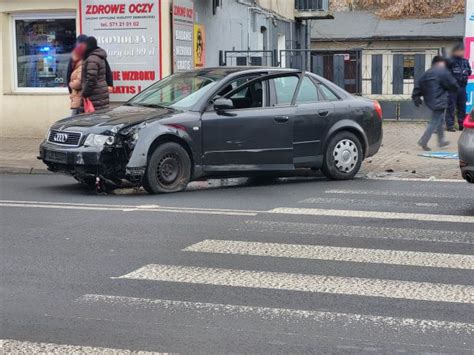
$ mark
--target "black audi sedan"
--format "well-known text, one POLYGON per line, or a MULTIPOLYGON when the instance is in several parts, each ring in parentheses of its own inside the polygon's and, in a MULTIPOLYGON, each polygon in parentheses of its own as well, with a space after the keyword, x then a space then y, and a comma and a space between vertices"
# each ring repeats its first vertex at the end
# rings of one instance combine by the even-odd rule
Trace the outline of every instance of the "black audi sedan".
POLYGON ((39 156, 51 171, 70 174, 79 181, 91 186, 112 188, 131 184, 144 187, 150 193, 176 192, 185 189, 190 181, 205 178, 270 174, 276 176, 301 168, 321 169, 328 178, 337 180, 352 179, 360 168, 363 160, 379 151, 382 139, 382 111, 378 102, 351 95, 331 82, 311 73, 290 69, 237 67, 219 67, 173 74, 152 85, 121 106, 104 111, 64 118, 54 124, 41 144, 39 156))

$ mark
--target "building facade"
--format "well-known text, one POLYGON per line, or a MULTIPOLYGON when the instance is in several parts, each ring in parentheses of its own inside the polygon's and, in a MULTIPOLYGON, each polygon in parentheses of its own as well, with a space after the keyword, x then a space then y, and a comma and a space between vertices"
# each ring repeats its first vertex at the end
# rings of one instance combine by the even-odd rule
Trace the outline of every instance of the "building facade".
MULTIPOLYGON (((85 20, 87 11, 83 6, 96 0, 0 0, 0 136, 39 137, 45 134, 50 124, 59 119, 68 116, 69 104, 66 75, 70 52, 85 20)), ((305 47, 307 41, 304 22, 294 20, 295 2, 286 0, 187 0, 193 8, 191 25, 199 36, 201 56, 198 62, 194 60, 194 66, 243 65, 275 65, 275 57, 268 54, 279 51, 305 47), (247 51, 243 55, 237 51, 247 51)), ((160 61, 158 78, 171 74, 176 69, 173 42, 177 40, 173 30, 173 0, 145 0, 158 4, 160 43, 159 50, 160 61)), ((118 7, 95 7, 96 12, 112 19, 114 10, 120 12, 122 3, 133 4, 130 0, 113 0, 118 7)), ((121 62, 114 60, 115 52, 104 42, 102 46, 109 51, 110 64, 121 62)), ((105 38, 104 33, 88 30, 88 35, 105 38)), ((117 66, 111 68, 119 79, 121 69, 117 66)), ((108 26, 118 25, 109 21, 108 26)), ((195 34, 193 46, 197 43, 195 34)), ((184 0, 174 0, 181 4, 184 0)), ((137 31, 138 36, 144 35, 137 31)))
POLYGON ((372 13, 364 11, 344 11, 334 13, 334 20, 313 22, 311 32, 311 70, 333 81, 351 93, 361 95, 381 101, 384 109, 384 117, 393 119, 416 118, 426 118, 426 112, 421 109, 416 110, 411 102, 411 95, 416 79, 430 67, 432 58, 439 54, 448 54, 453 46, 463 40, 464 32, 464 15, 457 15, 448 18, 384 20, 372 13))

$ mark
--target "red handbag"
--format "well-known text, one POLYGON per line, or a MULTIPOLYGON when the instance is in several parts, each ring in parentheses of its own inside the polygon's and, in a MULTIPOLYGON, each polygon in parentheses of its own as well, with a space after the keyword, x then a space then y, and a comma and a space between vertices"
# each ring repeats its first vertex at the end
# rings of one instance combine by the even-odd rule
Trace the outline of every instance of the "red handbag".
POLYGON ((90 99, 86 98, 83 98, 84 112, 87 113, 91 113, 95 112, 95 109, 90 99))

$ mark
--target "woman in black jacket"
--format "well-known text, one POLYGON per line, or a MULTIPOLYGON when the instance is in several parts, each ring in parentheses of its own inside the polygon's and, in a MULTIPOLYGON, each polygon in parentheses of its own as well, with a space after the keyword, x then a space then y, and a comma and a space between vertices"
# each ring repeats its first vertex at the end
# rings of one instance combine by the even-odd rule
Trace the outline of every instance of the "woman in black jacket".
POLYGON ((88 37, 86 43, 87 47, 82 72, 82 95, 84 99, 89 99, 92 103, 95 109, 98 110, 108 108, 109 104, 109 94, 107 80, 106 78, 107 66, 106 62, 107 54, 104 49, 98 47, 97 40, 93 37, 88 37))
MULTIPOLYGON (((113 75, 109 64, 106 58, 106 78, 107 84, 109 88, 110 93, 113 87, 113 75)), ((73 69, 74 62, 72 58, 73 57, 71 57, 68 64, 66 81, 68 84, 71 80, 71 76, 73 69)), ((78 45, 77 44, 86 43, 88 37, 83 34, 78 36, 76 41, 76 46, 78 45)), ((69 92, 71 93, 71 90, 68 85, 69 92)))

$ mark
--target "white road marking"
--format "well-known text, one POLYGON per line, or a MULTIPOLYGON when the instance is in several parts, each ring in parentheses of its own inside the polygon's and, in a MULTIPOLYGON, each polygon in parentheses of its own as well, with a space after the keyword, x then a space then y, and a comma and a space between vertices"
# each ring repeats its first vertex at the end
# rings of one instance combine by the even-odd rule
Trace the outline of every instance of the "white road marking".
POLYGON ((48 203, 39 202, 35 203, 32 201, 17 201, 7 202, 0 200, 0 207, 42 208, 47 209, 78 210, 90 210, 111 211, 134 212, 168 212, 177 213, 200 214, 222 215, 237 216, 257 216, 258 211, 237 210, 223 209, 188 208, 180 207, 157 207, 124 205, 104 205, 82 204, 69 204, 63 203, 59 204, 47 202, 48 203))
POLYGON ((292 208, 280 207, 267 211, 223 209, 198 208, 188 207, 168 207, 164 206, 156 207, 144 205, 140 206, 128 205, 81 204, 71 203, 62 203, 31 201, 0 200, 0 207, 27 208, 61 209, 68 210, 97 210, 104 211, 141 212, 162 212, 218 215, 241 216, 254 216, 267 213, 276 214, 318 215, 323 216, 351 217, 366 218, 393 219, 402 219, 428 221, 453 222, 474 223, 474 217, 466 216, 427 214, 421 214, 390 212, 361 211, 355 210, 342 210, 299 208, 292 208))
POLYGON ((404 213, 402 212, 384 212, 374 211, 352 210, 328 209, 304 208, 295 208, 279 207, 268 211, 269 213, 280 214, 306 215, 321 216, 347 217, 358 218, 392 219, 399 220, 412 220, 425 221, 442 222, 465 223, 474 223, 474 217, 468 216, 447 215, 435 214, 404 213))
POLYGON ((391 176, 386 176, 384 177, 366 177, 366 179, 371 180, 379 180, 396 181, 400 181, 421 182, 446 182, 453 183, 451 182, 458 183, 465 183, 465 182, 462 178, 456 179, 443 179, 434 177, 430 178, 407 178, 391 176))
POLYGON ((470 304, 474 303, 474 286, 469 286, 405 281, 318 275, 254 271, 229 269, 150 264, 128 274, 118 277, 122 279, 128 279, 160 281, 238 287, 325 293, 377 297, 381 297, 442 302, 466 303, 470 304))
MULTIPOLYGON (((411 207, 437 207, 440 205, 437 203, 425 203, 409 202, 393 200, 370 200, 366 199, 344 198, 329 198, 318 197, 314 198, 307 198, 297 202, 304 204, 341 204, 349 206, 358 205, 370 206, 373 207, 380 208, 380 206, 411 207)), ((454 206, 450 204, 443 205, 443 210, 450 209, 458 209, 458 206, 454 206)))
POLYGON ((166 310, 174 314, 178 311, 189 311, 201 314, 205 312, 212 315, 217 314, 227 316, 254 316, 262 320, 282 320, 297 321, 308 320, 314 322, 323 329, 327 327, 329 322, 342 324, 344 329, 351 327, 360 330, 370 328, 369 332, 375 328, 383 332, 386 327, 397 333, 402 331, 418 333, 424 335, 431 333, 437 334, 444 332, 452 333, 458 336, 471 336, 474 329, 474 324, 459 322, 383 316, 345 313, 322 311, 290 309, 224 304, 209 303, 129 297, 108 295, 88 294, 78 298, 77 303, 121 306, 135 308, 151 309, 156 308, 166 310))
POLYGON ((24 354, 74 354, 78 355, 82 354, 125 355, 137 355, 160 354, 155 352, 138 351, 134 351, 123 349, 117 349, 109 348, 74 345, 70 345, 51 343, 43 343, 37 342, 21 341, 10 339, 0 339, 0 353, 5 354, 13 354, 17 355, 24 354))
POLYGON ((456 198, 467 197, 465 196, 453 196, 453 194, 448 192, 438 191, 423 192, 417 191, 412 191, 406 192, 402 191, 380 190, 366 190, 344 189, 332 189, 324 191, 327 194, 333 194, 356 195, 363 195, 386 196, 396 196, 415 197, 419 197, 442 198, 456 198))
POLYGON ((234 230, 245 232, 274 233, 280 233, 298 235, 329 236, 365 238, 402 240, 434 242, 474 244, 474 233, 453 231, 421 229, 366 226, 331 224, 308 223, 296 222, 261 221, 249 220, 234 230))
POLYGON ((308 245, 254 242, 240 241, 212 240, 208 239, 184 248, 184 251, 239 255, 265 256, 291 258, 342 261, 364 263, 371 263, 397 265, 431 267, 462 269, 474 270, 474 255, 451 254, 407 251, 340 247, 308 245))
POLYGON ((416 206, 425 207, 437 207, 440 205, 437 203, 415 203, 416 206))

